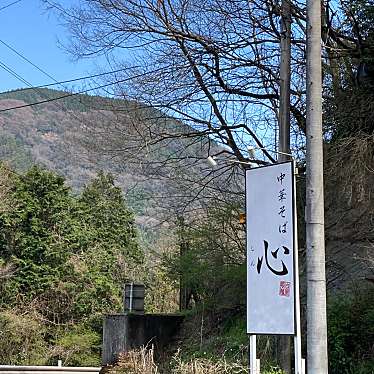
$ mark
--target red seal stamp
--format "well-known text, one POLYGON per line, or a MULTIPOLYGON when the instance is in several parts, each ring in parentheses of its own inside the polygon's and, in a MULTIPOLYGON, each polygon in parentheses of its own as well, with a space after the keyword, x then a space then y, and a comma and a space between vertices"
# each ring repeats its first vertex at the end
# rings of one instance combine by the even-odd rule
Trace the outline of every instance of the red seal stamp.
POLYGON ((284 281, 280 281, 279 296, 289 297, 290 295, 290 290, 291 282, 284 281))

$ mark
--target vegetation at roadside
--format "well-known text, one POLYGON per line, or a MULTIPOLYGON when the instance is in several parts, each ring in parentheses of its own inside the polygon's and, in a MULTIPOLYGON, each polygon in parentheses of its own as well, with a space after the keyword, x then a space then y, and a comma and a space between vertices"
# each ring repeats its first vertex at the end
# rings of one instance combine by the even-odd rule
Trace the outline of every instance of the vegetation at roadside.
POLYGON ((128 208, 119 188, 115 186, 112 176, 101 173, 87 185, 79 196, 73 195, 62 177, 38 167, 33 167, 23 174, 12 173, 10 178, 3 168, 2 178, 7 177, 9 188, 7 195, 8 204, 0 213, 0 267, 3 271, 0 288, 0 362, 11 364, 39 364, 54 363, 61 358, 65 365, 100 365, 101 323, 103 313, 120 311, 122 307, 122 285, 127 280, 133 280, 144 261, 144 254, 139 245, 139 240, 133 214, 128 208))
MULTIPOLYGON (((154 358, 154 353, 153 348, 148 349, 142 348, 138 350, 129 352, 120 356, 118 363, 115 367, 109 369, 107 373, 114 374, 175 374, 242 374, 249 373, 248 364, 243 364, 239 362, 235 362, 228 360, 223 356, 218 359, 214 360, 207 358, 192 358, 187 360, 182 358, 179 351, 172 356, 169 361, 157 364, 154 358)), ((265 374, 283 374, 278 368, 270 368, 261 371, 265 374)))
POLYGON ((330 371, 331 374, 369 374, 374 373, 374 288, 365 284, 356 284, 356 288, 349 293, 339 294, 332 296, 328 304, 328 322, 329 353, 330 371))
MULTIPOLYGON (((245 373, 247 369, 247 337, 245 333, 245 249, 243 245, 243 228, 238 223, 237 214, 240 209, 238 202, 211 205, 199 219, 187 223, 180 219, 177 231, 177 240, 182 251, 171 250, 161 259, 149 258, 140 247, 133 214, 127 207, 120 190, 116 187, 112 176, 101 173, 78 195, 73 195, 62 177, 35 166, 21 175, 2 165, 1 178, 5 188, 0 211, 0 347, 0 362, 12 364, 52 364, 61 358, 65 365, 100 365, 101 319, 103 314, 122 310, 122 284, 128 280, 142 280, 148 287, 148 311, 171 311, 176 309, 176 290, 180 279, 190 295, 190 311, 175 354, 176 347, 172 348, 166 358, 154 364, 159 373, 187 373, 193 368, 198 373, 245 373)), ((373 371, 372 329, 374 316, 372 308, 373 290, 369 284, 368 288, 349 297, 345 293, 329 299, 329 341, 331 373, 367 374, 373 371)), ((260 338, 259 351, 264 370, 275 374, 275 343, 272 339, 260 338)))

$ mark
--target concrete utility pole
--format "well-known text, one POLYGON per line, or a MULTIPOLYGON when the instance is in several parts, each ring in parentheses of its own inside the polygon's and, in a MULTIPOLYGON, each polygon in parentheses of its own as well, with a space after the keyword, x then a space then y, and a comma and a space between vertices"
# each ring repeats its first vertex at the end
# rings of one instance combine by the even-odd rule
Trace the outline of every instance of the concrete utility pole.
POLYGON ((321 55, 321 0, 307 0, 307 119, 306 123, 307 141, 307 148, 306 169, 307 173, 306 186, 306 222, 307 268, 307 362, 308 374, 328 374, 327 339, 326 293, 325 256, 324 221, 323 163, 322 116, 322 78, 321 55))
MULTIPOLYGON (((280 91, 279 114, 279 145, 278 149, 280 153, 278 158, 278 162, 283 162, 288 160, 291 158, 286 154, 290 154, 290 87, 291 71, 290 67, 291 63, 291 11, 290 0, 282 0, 281 7, 281 33, 280 48, 281 52, 280 71, 280 91)), ((278 339, 278 357, 280 365, 285 374, 291 374, 291 338, 288 336, 280 336, 278 339)))

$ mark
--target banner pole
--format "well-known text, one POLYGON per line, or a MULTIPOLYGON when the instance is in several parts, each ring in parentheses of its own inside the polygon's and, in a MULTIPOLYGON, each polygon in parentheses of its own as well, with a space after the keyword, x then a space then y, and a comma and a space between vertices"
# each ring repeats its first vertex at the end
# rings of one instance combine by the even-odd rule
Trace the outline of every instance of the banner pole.
POLYGON ((294 223, 295 227, 294 232, 294 257, 295 261, 294 265, 295 279, 295 310, 296 334, 294 337, 294 345, 295 367, 295 374, 303 374, 302 364, 301 341, 301 329, 300 306, 300 300, 299 277, 298 247, 297 218, 297 214, 296 181, 297 169, 294 161, 293 163, 294 173, 293 183, 294 185, 294 223))
POLYGON ((256 335, 250 335, 249 339, 250 341, 249 352, 250 370, 250 374, 258 374, 257 370, 257 366, 256 343, 256 335))

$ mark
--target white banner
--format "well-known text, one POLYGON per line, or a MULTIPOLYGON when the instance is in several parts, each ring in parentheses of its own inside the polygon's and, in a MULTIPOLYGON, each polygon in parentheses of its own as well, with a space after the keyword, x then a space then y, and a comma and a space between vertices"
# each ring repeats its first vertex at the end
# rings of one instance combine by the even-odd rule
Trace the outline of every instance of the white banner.
POLYGON ((247 334, 282 334, 295 335, 294 248, 294 205, 293 166, 292 161, 268 166, 250 169, 246 170, 246 216, 247 238, 247 334))

